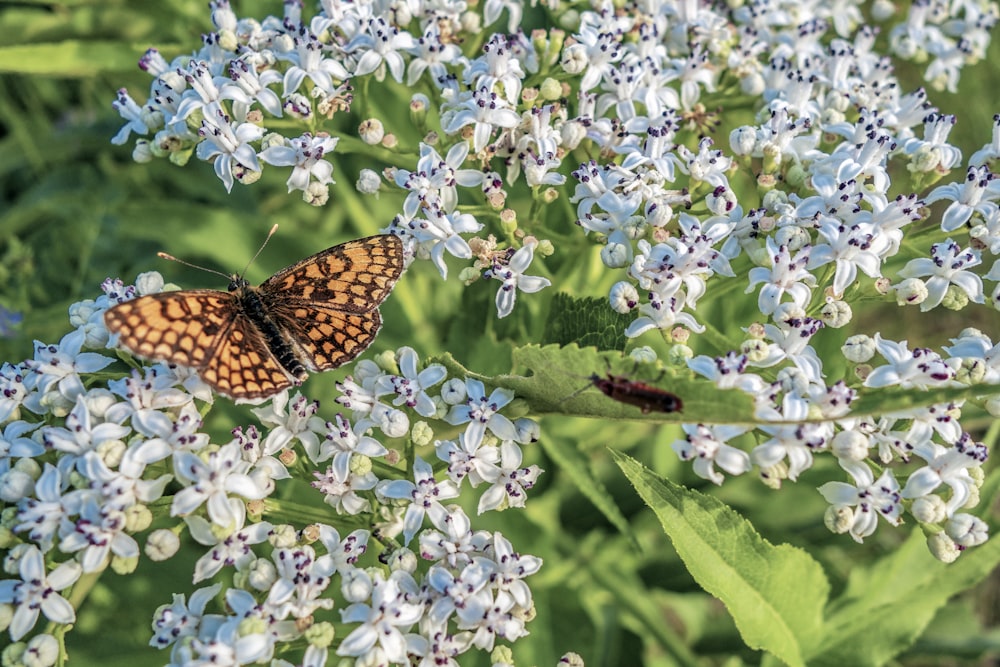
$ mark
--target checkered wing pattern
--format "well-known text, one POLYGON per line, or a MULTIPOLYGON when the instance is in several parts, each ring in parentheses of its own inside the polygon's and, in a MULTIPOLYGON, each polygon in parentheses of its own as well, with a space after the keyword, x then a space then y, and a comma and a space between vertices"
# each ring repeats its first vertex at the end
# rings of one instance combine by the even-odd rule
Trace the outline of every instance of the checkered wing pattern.
POLYGON ((263 283, 259 289, 270 308, 282 307, 313 306, 350 313, 366 313, 376 308, 388 295, 403 269, 403 247, 400 239, 392 235, 379 235, 348 242, 325 250, 279 272, 263 283))
POLYGON ((242 287, 231 293, 211 290, 186 290, 145 296, 114 306, 104 314, 109 332, 118 334, 120 345, 139 356, 191 367, 216 391, 233 399, 263 399, 299 382, 302 366, 312 371, 330 370, 350 361, 370 345, 382 324, 377 307, 386 298, 404 268, 403 246, 398 237, 383 234, 335 246, 278 272, 258 288, 242 287), (247 295, 256 295, 261 308, 247 308, 247 295))
POLYGON ((259 292, 268 312, 282 330, 287 331, 299 352, 298 356, 311 371, 321 371, 335 368, 353 359, 369 346, 381 327, 381 319, 377 307, 388 295, 404 267, 403 247, 399 238, 391 235, 382 235, 357 240, 333 247, 281 271, 261 285, 259 292))
POLYGON ((120 345, 139 356, 195 368, 203 380, 221 394, 234 398, 256 398, 271 395, 293 383, 252 323, 241 311, 238 299, 234 294, 212 290, 185 290, 148 295, 117 305, 106 312, 105 321, 109 331, 118 334, 120 345))

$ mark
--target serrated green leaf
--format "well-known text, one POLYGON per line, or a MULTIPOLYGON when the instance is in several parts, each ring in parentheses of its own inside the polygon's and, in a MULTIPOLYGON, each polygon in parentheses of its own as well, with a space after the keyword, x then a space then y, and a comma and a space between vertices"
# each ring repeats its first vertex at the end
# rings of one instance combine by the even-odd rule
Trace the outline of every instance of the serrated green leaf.
POLYGON ((624 350, 628 340, 623 333, 633 318, 616 312, 610 308, 606 299, 599 299, 592 297, 576 298, 561 291, 553 297, 544 333, 541 340, 542 345, 554 344, 563 345, 576 344, 581 347, 593 346, 602 350, 624 350))
POLYGON ((937 404, 966 400, 1000 394, 1000 384, 980 384, 971 386, 903 389, 898 387, 890 387, 875 389, 867 388, 861 390, 858 397, 851 405, 851 412, 856 415, 877 415, 892 412, 924 407, 937 404))
POLYGON ((580 348, 575 345, 539 347, 531 345, 514 349, 514 366, 529 369, 529 376, 502 375, 487 379, 490 383, 514 390, 519 397, 529 401, 534 412, 578 415, 599 418, 639 420, 662 422, 729 423, 753 420, 751 397, 737 390, 721 390, 709 381, 696 379, 687 371, 678 372, 651 364, 640 364, 618 353, 598 351, 594 348, 580 348), (628 382, 640 382, 659 391, 670 393, 683 400, 682 411, 671 413, 652 411, 644 414, 639 407, 612 399, 593 386, 591 375, 606 379, 609 374, 622 377, 628 382))
POLYGON ((823 632, 822 616, 829 592, 829 584, 821 567, 806 551, 787 545, 774 546, 759 536, 749 522, 723 503, 709 496, 684 488, 660 477, 628 456, 612 451, 616 461, 646 503, 651 507, 690 573, 704 590, 722 601, 732 616, 745 643, 752 648, 767 651, 790 665, 805 665, 807 657, 813 655, 823 632))

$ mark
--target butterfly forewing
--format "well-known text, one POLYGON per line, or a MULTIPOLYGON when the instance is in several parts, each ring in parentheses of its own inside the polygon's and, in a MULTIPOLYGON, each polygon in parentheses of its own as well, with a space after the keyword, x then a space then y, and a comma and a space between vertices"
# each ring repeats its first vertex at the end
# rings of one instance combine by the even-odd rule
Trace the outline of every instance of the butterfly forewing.
POLYGON ((397 236, 383 235, 353 241, 325 250, 275 274, 255 290, 240 280, 230 293, 211 290, 187 290, 146 296, 114 306, 104 314, 109 332, 118 334, 120 344, 139 356, 190 366, 216 391, 231 398, 264 399, 305 378, 304 368, 313 371, 329 370, 352 360, 371 344, 382 323, 377 307, 386 298, 404 268, 403 244, 397 236))
POLYGON ((313 304, 348 312, 361 313, 374 309, 387 297, 403 269, 403 246, 399 238, 391 235, 381 235, 344 243, 321 252, 279 272, 263 283, 259 288, 263 298, 271 303, 313 304))
POLYGON ((213 355, 219 343, 230 331, 237 308, 236 298, 231 294, 212 290, 191 290, 187 291, 167 292, 140 297, 110 309, 105 314, 105 322, 109 331, 118 334, 120 345, 141 356, 201 369, 213 355))

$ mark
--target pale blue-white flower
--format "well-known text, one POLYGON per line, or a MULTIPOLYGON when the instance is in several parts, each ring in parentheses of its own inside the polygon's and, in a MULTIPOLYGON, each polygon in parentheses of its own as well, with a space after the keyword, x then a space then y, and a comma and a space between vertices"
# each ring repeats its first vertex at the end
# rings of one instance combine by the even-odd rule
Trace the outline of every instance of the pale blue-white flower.
POLYGON ((47 573, 42 553, 32 545, 26 545, 17 560, 17 573, 20 578, 11 578, 0 581, 0 603, 12 605, 13 611, 7 630, 12 641, 18 641, 34 627, 41 613, 51 622, 66 625, 73 623, 76 618, 73 606, 58 593, 75 583, 82 574, 82 567, 74 560, 65 561, 47 573))

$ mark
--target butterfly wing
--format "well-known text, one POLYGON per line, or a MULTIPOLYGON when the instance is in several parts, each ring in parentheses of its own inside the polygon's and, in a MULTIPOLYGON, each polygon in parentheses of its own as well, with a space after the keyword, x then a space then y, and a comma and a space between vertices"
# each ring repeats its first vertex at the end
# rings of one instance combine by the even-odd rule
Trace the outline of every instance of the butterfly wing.
POLYGON ((289 308, 276 308, 271 314, 276 323, 286 332, 297 356, 310 371, 315 372, 334 369, 355 358, 371 344, 381 327, 381 317, 377 308, 365 313, 351 313, 315 305, 289 308))
POLYGON ((404 268, 403 244, 397 236, 379 235, 352 241, 330 248, 281 271, 261 285, 259 292, 269 315, 293 347, 299 360, 312 372, 333 369, 355 358, 370 345, 381 327, 381 317, 377 307, 388 295, 404 268))
POLYGON ((390 293, 404 266, 403 243, 395 235, 378 235, 352 241, 329 248, 280 271, 263 283, 259 289, 268 306, 318 305, 327 309, 353 313, 364 313, 375 309, 390 293))
POLYGON ((117 305, 107 310, 104 315, 105 323, 109 332, 119 336, 119 344, 133 353, 145 358, 188 366, 199 369, 204 367, 232 326, 237 309, 237 303, 233 295, 215 290, 186 290, 159 293, 140 297, 117 305))
POLYGON ((237 299, 233 294, 212 290, 183 290, 143 296, 110 308, 104 316, 108 331, 119 336, 119 344, 140 357, 191 367, 197 370, 200 377, 218 392, 231 398, 256 398, 268 396, 294 383, 279 364, 262 337, 246 316, 241 313, 237 299))
POLYGON ((232 399, 258 399, 268 397, 290 386, 300 384, 299 380, 293 377, 281 365, 262 334, 244 314, 237 313, 227 336, 221 339, 213 354, 209 357, 205 366, 199 373, 203 380, 218 392, 232 399))

